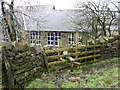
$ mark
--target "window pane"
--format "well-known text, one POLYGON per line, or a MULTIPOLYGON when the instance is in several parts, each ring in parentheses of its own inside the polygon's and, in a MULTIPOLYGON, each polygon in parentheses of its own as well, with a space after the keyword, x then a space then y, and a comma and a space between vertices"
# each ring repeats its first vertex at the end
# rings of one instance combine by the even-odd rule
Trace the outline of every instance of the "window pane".
POLYGON ((55 33, 55 36, 57 36, 57 33, 55 33))
POLYGON ((48 37, 48 40, 50 40, 50 37, 48 37))
POLYGON ((51 37, 51 40, 54 40, 54 37, 51 37))
POLYGON ((30 32, 30 35, 33 35, 33 32, 30 32))
POLYGON ((38 35, 38 32, 36 32, 36 35, 38 35))
POLYGON ((58 45, 58 42, 55 42, 55 45, 58 45))
POLYGON ((39 44, 39 41, 36 41, 36 44, 39 44))
POLYGON ((59 36, 61 36, 61 33, 59 33, 59 36))
POLYGON ((48 36, 50 36, 50 33, 48 33, 48 36))
POLYGON ((35 35, 35 32, 33 32, 33 35, 35 35))
POLYGON ((37 42, 40 44, 40 41, 37 42))
POLYGON ((69 41, 71 41, 71 38, 69 38, 69 41))
POLYGON ((48 41, 48 44, 50 44, 50 41, 48 41))
POLYGON ((61 39, 61 37, 58 38, 61 39))
POLYGON ((33 43, 31 40, 31 45, 33 43))
POLYGON ((58 40, 57 36, 56 38, 55 36, 55 40, 58 40))
POLYGON ((52 32, 51 35, 52 36, 54 37, 54 34, 52 32))
POLYGON ((52 45, 55 43, 51 42, 51 46, 52 45))

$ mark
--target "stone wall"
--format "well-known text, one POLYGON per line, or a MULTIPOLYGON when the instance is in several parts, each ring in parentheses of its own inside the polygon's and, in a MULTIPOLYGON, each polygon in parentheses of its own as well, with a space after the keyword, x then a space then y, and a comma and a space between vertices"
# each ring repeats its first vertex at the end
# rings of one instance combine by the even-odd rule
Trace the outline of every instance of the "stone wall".
POLYGON ((29 81, 33 80, 38 77, 38 78, 41 77, 42 74, 45 70, 44 56, 43 55, 41 52, 42 51, 37 50, 33 47, 29 47, 29 46, 16 43, 14 44, 16 45, 6 45, 6 47, 3 47, 2 52, 2 59, 3 57, 2 64, 2 83, 4 87, 9 86, 9 85, 11 81, 9 80, 12 80, 13 86, 17 88, 21 88, 25 86, 29 83, 29 81), (11 73, 11 78, 10 76, 11 73))
POLYGON ((115 40, 115 41, 104 43, 102 47, 101 48, 101 58, 103 59, 107 59, 115 57, 119 57, 118 52, 118 40, 115 40))

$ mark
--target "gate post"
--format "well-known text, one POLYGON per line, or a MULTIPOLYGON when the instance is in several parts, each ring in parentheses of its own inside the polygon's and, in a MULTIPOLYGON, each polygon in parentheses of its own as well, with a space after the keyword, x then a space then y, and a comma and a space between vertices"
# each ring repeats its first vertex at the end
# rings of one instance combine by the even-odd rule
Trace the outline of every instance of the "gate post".
MULTIPOLYGON (((60 39, 58 39, 58 49, 60 49, 60 39)), ((60 51, 59 50, 58 55, 60 55, 60 51)), ((60 61, 60 58, 58 58, 58 61, 60 61)), ((58 65, 58 69, 60 66, 61 65, 58 65)))
MULTIPOLYGON (((76 32, 76 47, 78 47, 78 40, 79 34, 80 33, 76 32)), ((76 53, 78 53, 78 49, 76 49, 76 53)), ((78 56, 75 56, 75 58, 78 58, 78 56)))

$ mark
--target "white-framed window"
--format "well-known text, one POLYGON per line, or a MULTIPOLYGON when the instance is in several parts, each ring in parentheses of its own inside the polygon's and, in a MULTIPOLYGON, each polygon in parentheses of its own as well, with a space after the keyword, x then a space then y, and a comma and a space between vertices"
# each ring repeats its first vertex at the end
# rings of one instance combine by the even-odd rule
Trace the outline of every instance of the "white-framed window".
POLYGON ((18 31, 16 31, 16 41, 19 42, 20 42, 20 32, 18 31))
POLYGON ((30 43, 33 45, 40 45, 40 32, 38 31, 31 31, 30 34, 30 43))
MULTIPOLYGON (((3 42, 6 41, 8 42, 9 40, 8 35, 9 37, 8 30, 6 27, 7 26, 3 27, 2 28, 2 40, 3 42)), ((18 31, 16 31, 16 41, 19 42, 20 42, 20 32, 18 31)))
POLYGON ((8 30, 5 31, 5 28, 2 28, 2 41, 9 41, 8 34, 8 30))
POLYGON ((79 33, 78 42, 81 43, 82 41, 82 37, 79 33))
POLYGON ((75 42, 74 37, 74 33, 69 33, 68 36, 68 43, 70 44, 74 44, 75 42))
POLYGON ((8 32, 8 29, 6 25, 3 25, 3 27, 2 25, 0 29, 2 29, 2 41, 5 42, 5 41, 8 42, 9 40, 8 34, 9 36, 8 32))
POLYGON ((58 39, 61 39, 61 33, 59 33, 49 32, 48 35, 48 44, 49 46, 58 45, 58 39))

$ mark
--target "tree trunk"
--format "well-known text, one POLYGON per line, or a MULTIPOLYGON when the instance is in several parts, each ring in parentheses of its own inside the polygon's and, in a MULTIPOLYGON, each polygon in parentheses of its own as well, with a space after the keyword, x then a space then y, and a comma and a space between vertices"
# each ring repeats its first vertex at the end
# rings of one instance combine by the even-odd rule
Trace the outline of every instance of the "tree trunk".
POLYGON ((2 1, 1 0, 1 5, 3 17, 4 17, 3 20, 5 22, 5 26, 8 30, 8 31, 9 36, 8 34, 9 38, 10 36, 9 41, 11 41, 11 38, 12 36, 10 32, 10 28, 8 24, 8 22, 6 18, 6 15, 4 6, 4 2, 2 1))
MULTIPOLYGON (((118 14, 118 33, 120 36, 120 2, 118 2, 118 9, 119 7, 118 14)), ((120 58, 120 40, 118 40, 118 55, 120 58)))
POLYGON ((11 0, 11 4, 6 4, 6 2, 2 1, 1 2, 2 13, 4 18, 3 19, 5 23, 5 27, 7 27, 9 36, 9 38, 10 36, 9 41, 15 41, 16 39, 16 31, 14 25, 14 21, 13 17, 14 13, 13 4, 14 6, 14 0, 11 0), (5 4, 9 6, 9 9, 10 13, 5 10, 5 4), (10 19, 9 17, 10 15, 10 19))
POLYGON ((10 11, 10 18, 11 22, 10 22, 12 30, 11 29, 12 35, 12 41, 16 41, 16 30, 15 29, 13 15, 14 17, 14 0, 11 0, 10 11))

